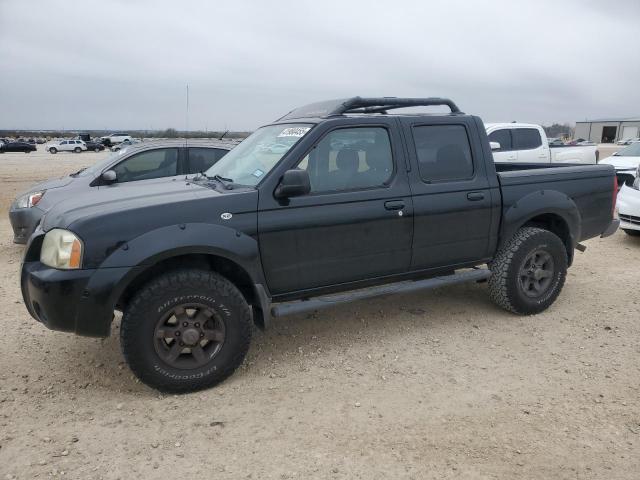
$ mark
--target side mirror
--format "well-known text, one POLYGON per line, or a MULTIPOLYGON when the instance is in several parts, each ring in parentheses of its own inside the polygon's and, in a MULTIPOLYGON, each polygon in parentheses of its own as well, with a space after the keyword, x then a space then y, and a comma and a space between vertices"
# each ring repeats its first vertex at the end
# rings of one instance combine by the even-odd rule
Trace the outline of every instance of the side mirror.
POLYGON ((113 170, 107 170, 101 174, 101 177, 102 181, 108 184, 113 183, 117 180, 117 175, 115 171, 113 170))
POLYGON ((499 150, 501 148, 501 144, 498 142, 492 142, 494 141, 490 142, 490 146, 492 151, 497 150, 499 150))
POLYGON ((285 172, 281 180, 274 193, 275 198, 286 198, 305 195, 311 192, 311 188, 309 175, 306 170, 298 169, 293 169, 285 172))

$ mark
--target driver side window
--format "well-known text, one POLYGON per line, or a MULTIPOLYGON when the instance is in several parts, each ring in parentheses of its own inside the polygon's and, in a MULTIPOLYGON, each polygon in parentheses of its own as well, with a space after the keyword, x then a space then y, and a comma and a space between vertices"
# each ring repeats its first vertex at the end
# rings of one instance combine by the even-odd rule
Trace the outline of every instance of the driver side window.
POLYGON ((383 186, 387 185, 393 173, 393 160, 389 135, 386 129, 381 127, 359 127, 338 129, 327 134, 297 166, 309 172, 312 193, 363 189, 383 186))
POLYGON ((174 148, 165 148, 146 151, 132 156, 124 160, 113 168, 116 173, 118 183, 166 177, 173 176, 178 174, 178 149, 174 148))

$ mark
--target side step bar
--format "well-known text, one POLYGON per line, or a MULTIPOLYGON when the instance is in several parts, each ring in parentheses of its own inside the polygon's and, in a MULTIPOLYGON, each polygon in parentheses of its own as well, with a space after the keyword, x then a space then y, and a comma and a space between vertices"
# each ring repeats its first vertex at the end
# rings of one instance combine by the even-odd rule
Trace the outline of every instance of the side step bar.
POLYGON ((459 273, 415 281, 406 281, 358 290, 352 292, 329 295, 278 304, 271 307, 271 316, 277 317, 330 307, 341 304, 388 294, 403 293, 433 289, 449 285, 486 280, 491 276, 491 270, 483 269, 466 270, 459 273))

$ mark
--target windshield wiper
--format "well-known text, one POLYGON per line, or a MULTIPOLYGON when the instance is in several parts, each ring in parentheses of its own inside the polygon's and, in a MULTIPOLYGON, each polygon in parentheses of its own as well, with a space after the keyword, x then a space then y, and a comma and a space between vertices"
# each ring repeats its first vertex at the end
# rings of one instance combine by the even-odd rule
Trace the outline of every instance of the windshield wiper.
POLYGON ((233 185, 233 179, 228 178, 220 176, 221 175, 217 174, 212 177, 208 177, 206 178, 211 178, 221 183, 226 189, 230 190, 234 188, 233 185))

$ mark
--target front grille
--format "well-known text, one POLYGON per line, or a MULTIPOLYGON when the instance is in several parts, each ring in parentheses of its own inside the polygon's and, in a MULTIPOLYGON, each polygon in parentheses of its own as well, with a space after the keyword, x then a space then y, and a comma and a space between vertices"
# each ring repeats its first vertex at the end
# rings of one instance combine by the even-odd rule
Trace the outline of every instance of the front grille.
POLYGON ((630 187, 633 185, 635 179, 634 175, 630 174, 617 173, 617 179, 618 187, 622 187, 623 183, 630 187))
POLYGON ((629 223, 636 225, 640 225, 640 217, 628 215, 620 214, 619 215, 620 220, 629 223))

